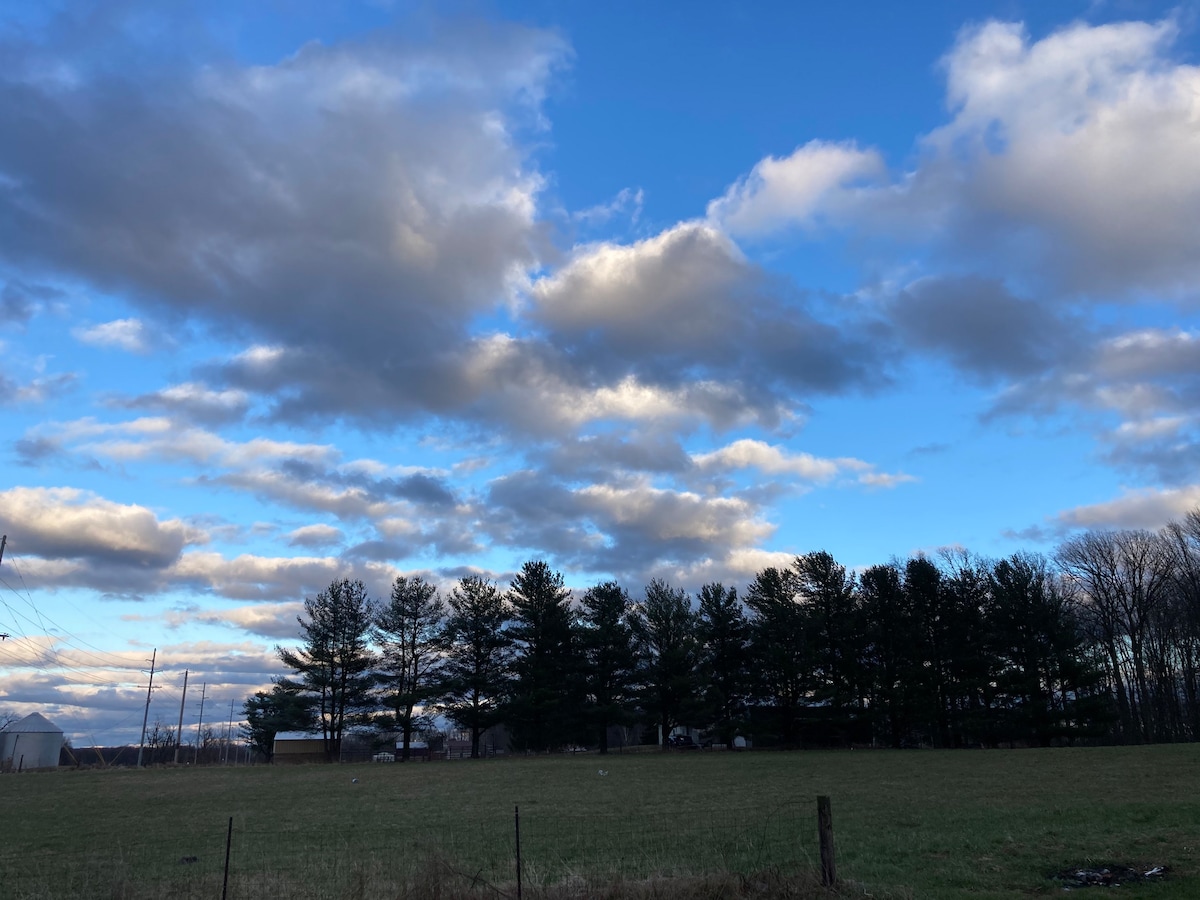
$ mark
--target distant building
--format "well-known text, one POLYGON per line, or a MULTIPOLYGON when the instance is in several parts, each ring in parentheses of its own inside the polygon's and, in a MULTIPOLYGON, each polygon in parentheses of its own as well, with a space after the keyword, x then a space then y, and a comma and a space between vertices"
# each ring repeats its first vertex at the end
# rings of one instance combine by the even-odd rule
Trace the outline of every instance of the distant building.
POLYGON ((0 732, 0 771, 20 771, 57 768, 64 741, 64 732, 39 713, 32 713, 0 732))
POLYGON ((298 731, 278 732, 275 737, 273 761, 277 763, 314 763, 326 761, 322 735, 298 731))

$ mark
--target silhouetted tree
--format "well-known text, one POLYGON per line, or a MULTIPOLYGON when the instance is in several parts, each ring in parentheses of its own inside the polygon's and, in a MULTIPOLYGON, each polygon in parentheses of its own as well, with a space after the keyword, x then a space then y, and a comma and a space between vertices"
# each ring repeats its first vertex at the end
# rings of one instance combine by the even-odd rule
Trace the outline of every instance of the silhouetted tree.
POLYGON ((683 723, 689 713, 698 713, 697 668, 699 653, 695 616, 690 607, 690 599, 686 590, 673 588, 664 580, 654 578, 645 589, 645 600, 635 611, 634 628, 644 659, 641 694, 643 708, 659 723, 661 744, 665 747, 673 727, 683 723))
POLYGON ((1028 740, 1046 747, 1056 738, 1068 738, 1088 733, 1087 722, 1097 716, 1099 709, 1088 709, 1099 682, 1099 674, 1091 664, 1069 599, 1060 588, 1059 581, 1044 558, 1033 554, 1015 554, 992 565, 990 599, 986 613, 987 631, 995 665, 993 678, 996 689, 992 719, 992 727, 1009 739, 1028 740))
POLYGON ((749 651, 750 628, 735 588, 725 588, 720 582, 702 585, 699 595, 697 634, 701 649, 700 678, 706 717, 722 742, 730 743, 738 731, 745 727, 746 704, 750 694, 749 651))
POLYGON ((428 702, 437 692, 438 670, 442 661, 445 609, 436 587, 417 576, 411 577, 399 576, 394 581, 389 599, 376 610, 374 636, 380 648, 380 679, 385 691, 385 701, 392 714, 394 725, 401 733, 401 760, 410 759, 415 709, 428 702))
POLYGON ((797 595, 802 608, 805 638, 813 650, 812 702, 825 708, 831 724, 845 728, 861 708, 864 693, 859 686, 861 652, 858 639, 862 631, 857 615, 854 577, 827 552, 821 551, 797 557, 793 563, 797 595))
POLYGON ((746 604, 750 611, 752 665, 755 675, 755 693, 763 709, 768 729, 786 746, 798 746, 801 740, 801 712, 810 700, 815 664, 814 653, 810 645, 805 612, 799 600, 795 570, 770 567, 758 573, 746 592, 746 604))
POLYGON ((1121 718, 1125 741, 1150 741, 1160 736, 1148 663, 1153 638, 1152 627, 1160 606, 1168 601, 1176 575, 1171 544, 1161 536, 1144 530, 1105 532, 1087 532, 1065 541, 1057 550, 1056 559, 1065 572, 1075 580, 1085 597, 1081 609, 1090 631, 1104 648, 1121 718))
POLYGON ((308 698, 314 714, 315 725, 321 729, 325 755, 330 762, 340 759, 342 738, 347 728, 365 722, 374 705, 371 671, 376 660, 367 643, 374 616, 373 605, 362 582, 343 579, 333 583, 314 598, 307 598, 304 603, 305 615, 298 618, 305 644, 298 649, 276 648, 279 658, 296 673, 297 680, 284 679, 281 683, 308 698))
POLYGON ((308 731, 313 727, 312 706, 295 687, 276 681, 270 691, 258 691, 244 701, 242 711, 244 722, 240 727, 241 735, 269 762, 273 761, 275 737, 278 733, 288 731, 308 731))
POLYGON ((512 581, 508 595, 512 619, 508 632, 513 644, 512 681, 504 715, 511 728, 514 748, 539 752, 561 745, 582 726, 582 674, 573 645, 573 615, 570 605, 570 591, 565 588, 561 573, 553 571, 545 561, 527 561, 512 581))
POLYGON ((865 642, 864 664, 876 734, 893 747, 900 747, 910 740, 915 708, 916 649, 917 645, 916 622, 910 611, 902 573, 897 564, 891 563, 869 567, 859 578, 859 601, 864 622, 865 642))
POLYGON ((505 627, 509 615, 503 595, 494 583, 479 576, 465 576, 447 597, 449 609, 444 636, 446 654, 440 690, 441 708, 452 721, 471 732, 471 758, 479 758, 480 734, 500 720, 499 713, 509 681, 512 644, 505 627))
POLYGON ((598 736, 600 754, 606 754, 609 748, 608 731, 610 725, 624 725, 630 723, 637 695, 640 664, 632 622, 633 608, 631 600, 624 588, 615 582, 609 581, 590 587, 581 600, 582 615, 579 626, 579 641, 586 664, 587 716, 593 730, 598 736))

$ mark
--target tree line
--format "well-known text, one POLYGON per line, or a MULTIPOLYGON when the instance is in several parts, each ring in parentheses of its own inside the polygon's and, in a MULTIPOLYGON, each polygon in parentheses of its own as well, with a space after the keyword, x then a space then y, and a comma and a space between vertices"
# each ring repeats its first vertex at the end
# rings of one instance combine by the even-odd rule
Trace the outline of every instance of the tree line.
POLYGON ((1195 740, 1200 734, 1200 520, 1200 509, 1161 530, 1090 531, 1067 540, 1049 557, 1025 552, 994 561, 958 551, 891 561, 854 573, 823 551, 796 557, 790 566, 762 569, 742 591, 714 581, 691 593, 662 579, 653 579, 636 598, 614 580, 597 583, 576 599, 545 560, 527 561, 506 589, 478 574, 461 578, 445 595, 422 577, 397 577, 387 598, 372 599, 361 581, 341 579, 304 603, 298 648, 276 648, 289 673, 245 702, 246 733, 269 757, 275 732, 293 728, 321 733, 327 757, 337 759, 347 731, 366 726, 400 734, 402 759, 427 716, 440 714, 471 734, 471 756, 479 756, 481 735, 494 724, 506 725, 513 750, 543 751, 582 743, 606 752, 614 727, 635 727, 664 744, 675 726, 700 728, 722 744, 744 734, 760 746, 993 746, 1004 743, 1138 742, 1195 740))

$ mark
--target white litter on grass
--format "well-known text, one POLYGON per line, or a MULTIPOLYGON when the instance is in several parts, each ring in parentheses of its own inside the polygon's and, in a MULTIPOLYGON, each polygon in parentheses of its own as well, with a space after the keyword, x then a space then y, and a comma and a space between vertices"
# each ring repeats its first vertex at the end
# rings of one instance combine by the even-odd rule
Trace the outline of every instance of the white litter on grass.
POLYGON ((604 776, 608 775, 606 770, 601 769, 597 772, 600 776, 604 776))
POLYGON ((351 781, 352 783, 356 784, 358 783, 358 779, 356 778, 352 778, 351 781))

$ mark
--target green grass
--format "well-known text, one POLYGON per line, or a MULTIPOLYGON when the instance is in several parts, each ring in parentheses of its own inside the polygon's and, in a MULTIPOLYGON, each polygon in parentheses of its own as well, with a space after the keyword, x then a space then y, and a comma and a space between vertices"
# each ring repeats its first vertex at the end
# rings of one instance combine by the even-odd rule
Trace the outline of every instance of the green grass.
MULTIPOLYGON (((1171 866, 1167 882, 1120 888, 1141 897, 1200 896, 1200 745, 1162 747, 944 752, 925 751, 648 754, 377 765, 78 771, 0 777, 0 896, 26 898, 91 897, 220 897, 227 822, 234 817, 230 897, 339 897, 430 896, 431 871, 459 885, 496 885, 512 895, 514 806, 519 806, 526 885, 579 885, 618 877, 635 886, 651 876, 810 871, 817 865, 815 797, 832 796, 840 875, 850 883, 847 893, 925 897, 1010 897, 1062 892, 1049 875, 1085 861, 1171 866)), ((758 881, 729 881, 747 891, 758 881)))

